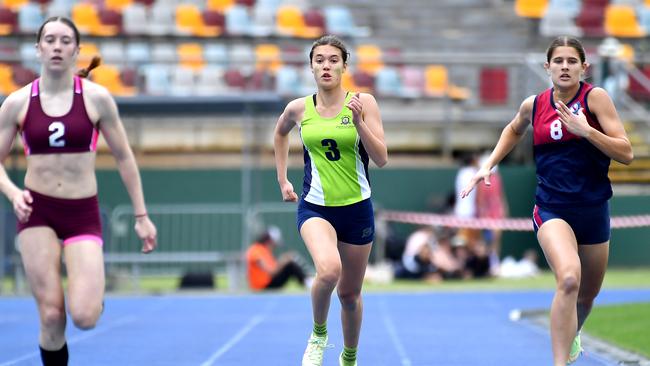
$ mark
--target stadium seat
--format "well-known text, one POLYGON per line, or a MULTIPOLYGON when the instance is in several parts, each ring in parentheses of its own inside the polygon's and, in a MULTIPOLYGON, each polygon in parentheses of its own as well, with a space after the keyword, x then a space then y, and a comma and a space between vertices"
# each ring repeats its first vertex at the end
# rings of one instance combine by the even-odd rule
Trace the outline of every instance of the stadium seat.
POLYGON ((442 97, 446 96, 447 91, 449 83, 448 78, 448 72, 447 68, 443 65, 429 65, 425 67, 424 75, 425 79, 425 95, 432 97, 442 97))
POLYGON ((239 5, 233 5, 228 8, 225 13, 226 32, 230 35, 241 36, 245 35, 249 35, 252 25, 248 10, 246 7, 239 5))
POLYGON ((107 64, 103 64, 91 72, 91 77, 93 81, 105 87, 112 95, 122 97, 134 96, 136 93, 136 88, 126 86, 123 82, 122 83, 120 69, 113 65, 107 64))
POLYGON ((116 10, 114 11, 122 12, 126 7, 130 6, 133 2, 133 0, 104 0, 104 6, 109 9, 116 10))
POLYGON ((175 6, 161 2, 155 2, 150 8, 150 15, 148 25, 148 34, 156 36, 173 35, 175 28, 175 6))
POLYGON ((119 11, 104 7, 99 10, 99 18, 101 23, 106 26, 111 27, 115 27, 117 34, 123 33, 123 22, 122 15, 119 11))
POLYGON ((548 37, 566 35, 578 37, 582 36, 582 31, 575 23, 569 12, 568 12, 561 8, 549 7, 546 13, 540 22, 539 29, 541 35, 548 37))
POLYGON ((220 35, 222 31, 222 29, 216 26, 209 26, 204 23, 203 14, 199 8, 192 4, 181 4, 176 7, 176 30, 177 34, 185 35, 189 35, 201 37, 214 37, 220 35))
POLYGON ((256 1, 254 0, 236 0, 236 3, 240 5, 247 6, 245 7, 251 8, 255 5, 256 1))
POLYGON ((195 70, 201 69, 205 65, 205 61, 203 58, 203 48, 201 43, 182 43, 177 46, 176 52, 177 51, 179 65, 183 67, 188 68, 195 70))
POLYGON ((242 43, 237 44, 233 44, 229 49, 229 65, 236 67, 244 74, 249 75, 254 71, 255 61, 255 52, 250 44, 242 43))
POLYGON ((231 7, 236 4, 235 0, 207 0, 206 8, 212 10, 216 10, 221 12, 224 13, 231 7))
POLYGON ((174 96, 180 96, 185 97, 190 96, 194 93, 195 81, 195 74, 193 69, 188 68, 181 66, 176 66, 171 69, 170 86, 169 93, 174 96))
POLYGON ((224 70, 222 66, 208 65, 197 72, 197 76, 195 88, 195 94, 202 96, 209 96, 227 93, 227 87, 224 80, 224 70))
MULTIPOLYGON (((362 92, 369 93, 373 90, 369 87, 363 87, 357 84, 355 76, 355 70, 348 68, 347 71, 342 74, 341 82, 343 89, 348 91, 355 92, 362 92)), ((365 74, 363 77, 367 76, 369 74, 365 74)))
POLYGON ((284 36, 304 38, 316 38, 322 35, 322 30, 318 28, 307 26, 304 20, 302 11, 298 7, 289 5, 284 5, 279 7, 276 13, 276 31, 278 35, 284 36))
POLYGON ((317 29, 320 35, 324 34, 326 30, 326 26, 325 19, 324 15, 320 9, 312 7, 305 11, 303 15, 304 21, 306 26, 317 29))
POLYGON ((413 66, 405 66, 400 69, 400 74, 402 81, 402 95, 406 98, 418 98, 422 96, 424 92, 424 82, 425 78, 423 69, 419 67, 413 66))
POLYGON ((38 30, 45 19, 44 14, 39 5, 31 2, 26 4, 18 9, 17 21, 19 32, 26 34, 35 34, 38 30))
POLYGON ((402 88, 402 84, 399 73, 396 68, 392 67, 384 67, 377 72, 375 82, 375 89, 378 95, 384 97, 400 97, 403 95, 402 88))
POLYGON ((252 91, 273 91, 275 88, 274 82, 275 84, 274 77, 266 70, 255 70, 246 81, 245 89, 252 91))
POLYGON ((168 65, 154 64, 150 64, 142 67, 141 71, 144 76, 144 83, 145 87, 144 93, 150 95, 166 95, 169 93, 170 85, 170 73, 168 65))
POLYGON ((357 60, 356 67, 364 71, 373 75, 377 73, 380 69, 384 67, 382 59, 382 51, 380 47, 376 45, 372 44, 363 44, 356 47, 356 52, 357 60))
POLYGON ((203 23, 208 27, 215 27, 218 31, 220 36, 225 30, 225 17, 223 13, 215 10, 205 9, 202 14, 203 23))
POLYGON ((287 97, 293 97, 297 96, 301 94, 301 84, 300 75, 296 67, 292 66, 284 66, 279 68, 276 74, 275 92, 282 96, 287 97))
POLYGON ((480 72, 479 84, 480 86, 480 99, 482 103, 487 105, 506 104, 508 100, 508 74, 507 69, 501 68, 489 68, 485 67, 480 72))
POLYGON ((328 33, 342 36, 359 37, 367 37, 370 33, 370 29, 365 27, 361 27, 357 25, 351 13, 347 7, 338 5, 330 5, 323 8, 326 24, 326 29, 328 33))
POLYGON ((89 65, 91 61, 94 56, 102 56, 96 43, 90 42, 88 41, 84 42, 82 41, 80 45, 80 50, 77 59, 77 68, 85 68, 89 65))
POLYGON ((227 86, 231 91, 243 91, 246 85, 246 81, 240 70, 231 68, 227 70, 224 74, 224 79, 227 86))
POLYGON ((19 54, 22 61, 22 65, 38 73, 40 70, 41 66, 36 54, 35 42, 31 41, 32 42, 24 42, 20 44, 19 49, 19 54))
POLYGON ((11 9, 16 12, 23 6, 28 4, 30 0, 2 0, 2 5, 11 9))
POLYGON ((582 29, 584 36, 601 37, 605 36, 604 19, 605 8, 596 4, 588 6, 584 4, 576 19, 576 24, 582 29))
POLYGON ((146 8, 143 4, 135 3, 123 9, 122 15, 123 21, 123 32, 128 35, 135 36, 148 34, 149 30, 149 22, 146 8))
POLYGON ((611 36, 627 38, 639 38, 645 36, 645 32, 638 22, 636 17, 636 13, 633 7, 625 5, 615 5, 609 4, 605 10, 605 31, 611 36))
POLYGON ((15 32, 18 25, 17 14, 16 12, 9 8, 4 6, 0 6, 0 36, 5 35, 3 36, 9 35, 15 32))
POLYGON ((228 65, 229 60, 228 51, 226 45, 224 44, 210 42, 204 45, 203 50, 203 56, 205 61, 209 64, 224 67, 228 65))
POLYGON ((582 4, 582 0, 550 0, 547 12, 550 9, 560 10, 559 9, 563 10, 565 14, 571 18, 575 18, 579 14, 582 4))
POLYGON ((125 49, 123 43, 116 41, 106 41, 99 44, 99 49, 103 59, 103 63, 108 64, 119 65, 124 63, 127 58, 125 49))
POLYGON ((144 42, 131 41, 126 43, 126 60, 128 64, 133 66, 137 66, 149 63, 152 61, 151 50, 149 44, 144 42))
POLYGON ((153 63, 164 64, 170 65, 177 62, 177 55, 176 48, 173 44, 167 43, 155 43, 151 48, 151 58, 153 63))
POLYGON ((526 18, 531 18, 538 19, 543 17, 545 13, 548 6, 548 0, 515 0, 515 12, 518 16, 526 18))
POLYGON ((98 8, 94 5, 90 3, 77 3, 72 8, 72 20, 78 28, 80 33, 96 36, 113 36, 117 35, 119 31, 118 27, 103 24, 100 19, 98 8))
MULTIPOLYGON (((301 89, 301 95, 306 95, 314 93, 317 91, 317 86, 314 77, 313 73, 309 65, 304 65, 300 71, 301 89)), ((348 74, 347 71, 344 75, 348 74)))
POLYGON ((20 86, 16 84, 13 78, 13 70, 11 65, 5 64, 0 64, 0 94, 5 96, 17 90, 20 86))
POLYGON ((280 47, 274 44, 266 43, 264 44, 258 44, 255 48, 256 70, 266 70, 270 71, 274 73, 282 66, 281 53, 280 47))
POLYGON ((13 79, 16 84, 21 86, 26 85, 30 83, 38 77, 38 74, 31 69, 25 67, 21 65, 13 65, 12 67, 13 79))

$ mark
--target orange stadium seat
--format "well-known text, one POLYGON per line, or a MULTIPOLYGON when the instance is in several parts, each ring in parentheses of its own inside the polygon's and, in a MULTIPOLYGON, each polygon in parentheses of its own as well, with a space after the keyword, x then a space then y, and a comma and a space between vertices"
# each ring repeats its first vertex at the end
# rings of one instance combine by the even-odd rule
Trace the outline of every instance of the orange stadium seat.
POLYGON ((199 43, 182 43, 177 46, 177 50, 178 60, 179 64, 184 67, 189 68, 196 70, 203 68, 205 65, 205 61, 203 57, 203 46, 199 43))
POLYGON ((448 88, 449 83, 448 78, 448 72, 447 68, 443 65, 428 65, 425 69, 425 92, 428 96, 437 97, 441 97, 445 96, 448 88))
POLYGON ((190 4, 181 4, 176 7, 176 28, 179 33, 203 37, 214 37, 220 35, 222 31, 222 28, 215 26, 210 26, 205 24, 201 10, 196 5, 190 4))
POLYGON ((104 6, 107 8, 121 12, 123 9, 129 6, 133 3, 133 0, 104 0, 104 6))
POLYGON ((107 88, 109 92, 115 96, 134 96, 136 93, 136 89, 125 85, 122 80, 120 71, 116 66, 104 64, 92 71, 91 76, 93 81, 107 88))
POLYGON ((206 8, 212 10, 217 10, 223 13, 224 12, 235 4, 235 0, 207 0, 206 8))
POLYGON ((13 71, 11 66, 6 64, 0 64, 0 95, 7 95, 17 90, 20 86, 16 84, 13 78, 13 71))
POLYGON ((91 61, 93 56, 99 56, 101 55, 97 44, 90 42, 82 42, 80 45, 80 49, 79 54, 77 60, 77 68, 84 68, 88 66, 91 61))
POLYGON ((72 19, 82 34, 88 34, 96 36, 115 36, 119 31, 119 27, 103 24, 100 19, 98 10, 95 5, 88 3, 78 3, 73 6, 72 11, 72 19))
POLYGON ((287 5, 279 7, 276 13, 276 29, 279 35, 298 37, 301 38, 316 38, 322 35, 322 30, 316 27, 311 27, 306 25, 304 20, 302 11, 297 6, 287 5))
POLYGON ((384 67, 382 59, 382 52, 381 48, 373 44, 363 44, 365 45, 360 45, 356 48, 357 58, 358 58, 357 65, 358 68, 373 75, 377 73, 380 69, 384 67))
POLYGON ((15 11, 16 11, 20 8, 30 2, 28 1, 30 0, 3 0, 2 3, 3 6, 10 8, 15 11))
POLYGON ((635 9, 632 6, 620 4, 621 5, 611 4, 605 8, 605 30, 609 35, 617 37, 634 38, 639 38, 645 36, 645 32, 637 20, 635 9))
POLYGON ((364 87, 357 85, 354 76, 353 70, 349 69, 342 74, 342 78, 341 82, 343 89, 348 91, 355 92, 361 92, 370 93, 372 90, 368 87, 364 87))
POLYGON ((533 18, 538 19, 543 17, 546 11, 548 4, 548 0, 515 0, 515 11, 518 16, 528 18, 533 18))
POLYGON ((260 44, 255 47, 256 67, 257 70, 269 70, 274 73, 282 66, 281 53, 279 46, 272 44, 260 44))

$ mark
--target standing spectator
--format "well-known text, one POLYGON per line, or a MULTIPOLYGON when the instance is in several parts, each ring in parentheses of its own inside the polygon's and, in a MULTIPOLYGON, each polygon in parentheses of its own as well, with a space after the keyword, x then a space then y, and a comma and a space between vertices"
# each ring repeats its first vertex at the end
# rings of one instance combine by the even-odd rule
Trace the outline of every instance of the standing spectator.
MULTIPOLYGON (((494 166, 491 173, 491 185, 477 185, 476 194, 477 218, 502 219, 508 216, 508 207, 501 176, 498 171, 498 166, 494 166)), ((492 230, 484 230, 485 241, 488 247, 490 260, 490 270, 492 274, 497 274, 500 260, 502 229, 494 229, 492 230)), ((489 153, 481 156, 479 165, 481 166, 486 162, 489 157, 489 153)))
MULTIPOLYGON (((461 161, 462 166, 458 171, 455 178, 455 192, 454 215, 459 218, 469 219, 477 217, 477 199, 475 191, 470 192, 466 199, 458 199, 464 187, 466 187, 478 170, 478 158, 476 153, 473 152, 463 155, 461 161)), ((460 228, 456 236, 458 241, 460 240, 472 250, 473 245, 480 240, 480 229, 464 228, 460 228)))

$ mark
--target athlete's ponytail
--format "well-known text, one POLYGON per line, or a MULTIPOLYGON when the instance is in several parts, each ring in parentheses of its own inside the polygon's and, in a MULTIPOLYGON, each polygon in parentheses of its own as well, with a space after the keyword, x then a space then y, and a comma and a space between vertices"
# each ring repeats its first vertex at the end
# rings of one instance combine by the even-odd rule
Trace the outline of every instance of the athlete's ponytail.
POLYGON ((77 75, 83 78, 87 78, 91 71, 97 67, 101 64, 101 57, 96 55, 94 55, 89 65, 85 68, 83 68, 77 71, 77 75))

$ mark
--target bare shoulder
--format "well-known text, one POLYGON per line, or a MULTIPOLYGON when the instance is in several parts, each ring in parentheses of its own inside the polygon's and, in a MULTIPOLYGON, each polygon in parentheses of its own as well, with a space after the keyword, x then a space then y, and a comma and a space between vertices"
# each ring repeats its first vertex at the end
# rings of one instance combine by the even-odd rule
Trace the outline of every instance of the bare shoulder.
POLYGON ((308 97, 301 97, 293 100, 289 102, 285 108, 285 113, 289 114, 290 115, 300 115, 304 113, 305 107, 305 99, 308 97))
POLYGON ((369 93, 359 93, 359 97, 362 103, 370 102, 371 103, 377 104, 376 98, 371 94, 369 93))
POLYGON ((601 101, 609 100, 611 99, 609 95, 606 90, 600 87, 595 87, 589 92, 588 96, 588 100, 600 102, 601 101))
POLYGON ((83 90, 85 95, 87 95, 94 102, 99 102, 104 101, 107 99, 112 99, 110 92, 103 86, 89 80, 85 78, 82 78, 83 90))
POLYGON ((532 112, 534 106, 535 98, 536 100, 536 95, 532 95, 523 100, 523 101, 520 106, 520 113, 524 113, 529 114, 532 112))

